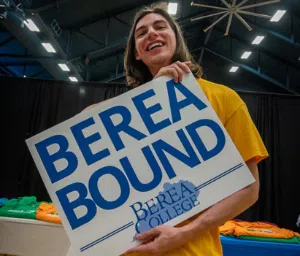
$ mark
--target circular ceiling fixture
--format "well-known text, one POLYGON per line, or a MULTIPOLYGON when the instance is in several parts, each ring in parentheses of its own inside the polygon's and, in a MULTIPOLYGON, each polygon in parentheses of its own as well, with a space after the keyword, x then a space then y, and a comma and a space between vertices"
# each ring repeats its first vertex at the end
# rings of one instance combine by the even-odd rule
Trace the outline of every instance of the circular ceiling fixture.
POLYGON ((221 17, 217 19, 217 20, 204 30, 204 32, 206 32, 210 29, 212 28, 222 20, 228 16, 229 16, 226 30, 225 35, 228 35, 232 22, 233 14, 250 32, 252 28, 244 19, 241 15, 241 14, 246 15, 255 16, 257 17, 270 19, 273 17, 271 16, 254 12, 246 11, 247 9, 275 3, 280 2, 280 0, 271 0, 249 5, 244 5, 250 0, 244 0, 238 4, 237 5, 237 0, 232 0, 229 4, 226 0, 221 0, 222 2, 226 7, 223 7, 203 4, 191 2, 191 6, 197 6, 206 8, 219 10, 219 12, 214 13, 207 15, 191 19, 191 21, 194 21, 211 17, 216 16, 222 15, 221 17))

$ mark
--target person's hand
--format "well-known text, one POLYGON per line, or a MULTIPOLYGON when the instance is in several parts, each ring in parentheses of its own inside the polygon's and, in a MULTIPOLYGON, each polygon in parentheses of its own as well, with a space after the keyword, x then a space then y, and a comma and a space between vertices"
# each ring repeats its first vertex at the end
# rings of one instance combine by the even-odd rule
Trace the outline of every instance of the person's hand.
POLYGON ((144 253, 157 256, 163 255, 168 252, 172 250, 176 249, 180 247, 186 243, 186 238, 183 234, 180 228, 178 228, 167 226, 159 226, 147 231, 142 233, 136 236, 136 240, 145 241, 147 242, 136 247, 128 250, 125 254, 130 253, 144 253))
POLYGON ((165 67, 161 68, 154 78, 157 78, 164 75, 169 75, 173 77, 175 83, 182 82, 183 76, 184 73, 188 74, 191 72, 189 68, 189 67, 191 64, 191 62, 190 61, 184 62, 177 61, 170 65, 165 67))

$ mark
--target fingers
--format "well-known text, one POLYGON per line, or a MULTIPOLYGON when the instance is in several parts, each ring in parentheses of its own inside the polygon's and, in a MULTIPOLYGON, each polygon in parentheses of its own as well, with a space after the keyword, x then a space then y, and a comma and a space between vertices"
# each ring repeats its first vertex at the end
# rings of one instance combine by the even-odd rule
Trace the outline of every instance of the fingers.
POLYGON ((180 62, 176 62, 176 63, 181 69, 182 70, 187 74, 189 74, 191 72, 189 68, 189 67, 191 64, 191 62, 182 62, 184 63, 180 62))
POLYGON ((153 239, 159 235, 160 234, 160 230, 158 228, 154 228, 137 235, 136 238, 138 240, 147 240, 144 243, 128 250, 127 250, 125 254, 130 253, 139 253, 146 252, 144 253, 154 252, 154 246, 153 239), (148 243, 147 241, 148 239, 148 243), (153 240, 150 240, 151 239, 153 240))
POLYGON ((158 228, 154 228, 152 229, 151 229, 142 233, 137 235, 136 238, 138 240, 147 240, 159 235, 160 233, 159 229, 158 228))
POLYGON ((175 75, 174 78, 175 83, 181 82, 183 78, 183 72, 181 68, 179 67, 180 66, 174 63, 173 67, 173 71, 176 73, 176 77, 175 75))
POLYGON ((191 72, 189 68, 190 65, 192 64, 191 61, 182 62, 178 61, 169 66, 163 67, 158 73, 155 77, 156 78, 165 75, 169 75, 173 77, 175 83, 182 82, 184 73, 188 74, 191 72))

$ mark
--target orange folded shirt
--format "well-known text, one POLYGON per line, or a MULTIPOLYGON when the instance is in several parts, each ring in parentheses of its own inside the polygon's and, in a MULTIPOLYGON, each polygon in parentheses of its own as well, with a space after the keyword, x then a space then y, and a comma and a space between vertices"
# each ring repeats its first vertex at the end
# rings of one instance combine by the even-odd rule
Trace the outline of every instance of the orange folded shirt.
POLYGON ((44 221, 49 222, 60 224, 62 223, 54 205, 55 204, 42 202, 38 208, 36 214, 36 219, 44 221))
POLYGON ((287 229, 281 228, 273 224, 264 222, 256 222, 238 221, 230 220, 220 227, 220 233, 223 235, 227 235, 231 234, 237 236, 251 236, 269 238, 292 238, 296 236, 300 238, 300 234, 296 232, 287 229))

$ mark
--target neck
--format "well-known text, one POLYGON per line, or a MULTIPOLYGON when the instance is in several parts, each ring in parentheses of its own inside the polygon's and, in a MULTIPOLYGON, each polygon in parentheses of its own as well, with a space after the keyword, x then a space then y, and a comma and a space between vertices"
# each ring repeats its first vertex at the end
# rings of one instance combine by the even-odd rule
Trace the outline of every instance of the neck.
POLYGON ((157 66, 153 67, 148 67, 151 74, 152 74, 153 78, 154 78, 162 67, 160 65, 159 67, 157 66))
POLYGON ((157 63, 154 65, 153 66, 149 65, 148 64, 148 68, 153 77, 153 78, 157 75, 161 68, 168 66, 171 64, 169 61, 166 61, 162 63, 157 64, 159 63, 157 63))

